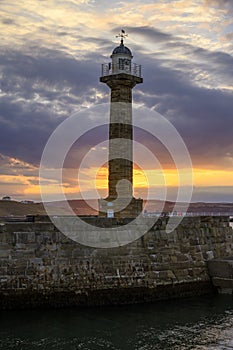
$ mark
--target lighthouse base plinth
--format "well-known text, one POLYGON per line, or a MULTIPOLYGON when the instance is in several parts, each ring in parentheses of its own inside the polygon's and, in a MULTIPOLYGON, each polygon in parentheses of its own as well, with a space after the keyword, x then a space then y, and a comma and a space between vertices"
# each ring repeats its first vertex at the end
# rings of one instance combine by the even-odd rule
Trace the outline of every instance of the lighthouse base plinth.
POLYGON ((143 207, 143 199, 137 199, 133 197, 129 198, 112 198, 108 197, 105 199, 100 199, 98 200, 99 206, 99 215, 100 217, 119 218, 135 218, 140 214, 141 214, 143 207))

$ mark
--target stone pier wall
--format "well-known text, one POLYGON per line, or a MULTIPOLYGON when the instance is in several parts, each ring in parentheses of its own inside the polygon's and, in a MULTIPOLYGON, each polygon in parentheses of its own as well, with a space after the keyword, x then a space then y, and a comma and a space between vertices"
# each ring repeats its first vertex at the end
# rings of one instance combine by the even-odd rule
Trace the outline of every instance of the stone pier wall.
POLYGON ((233 255, 233 232, 227 217, 196 217, 184 219, 180 225, 171 233, 165 233, 166 218, 161 218, 148 233, 136 241, 123 247, 107 249, 94 249, 86 247, 72 241, 57 230, 51 222, 36 222, 4 223, 0 224, 0 308, 51 306, 91 305, 124 303, 148 301, 165 298, 206 293, 212 290, 206 262, 212 258, 224 257, 233 255))

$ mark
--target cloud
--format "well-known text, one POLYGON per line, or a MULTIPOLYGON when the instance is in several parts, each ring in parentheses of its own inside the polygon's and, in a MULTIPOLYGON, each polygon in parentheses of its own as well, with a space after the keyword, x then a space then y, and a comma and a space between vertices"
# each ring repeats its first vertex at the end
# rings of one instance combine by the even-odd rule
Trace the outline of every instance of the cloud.
POLYGON ((222 202, 227 202, 232 203, 233 190, 233 186, 204 186, 200 187, 195 187, 193 192, 192 201, 193 202, 222 202))
POLYGON ((3 24, 8 25, 15 25, 15 21, 13 19, 9 18, 3 18, 2 21, 3 24))
POLYGON ((55 128, 62 120, 81 108, 85 104, 91 104, 97 102, 99 98, 97 92, 99 88, 98 78, 99 68, 99 63, 93 63, 91 56, 84 60, 79 60, 75 59, 71 56, 58 51, 45 50, 36 55, 27 55, 22 52, 13 50, 8 50, 0 52, 0 60, 2 68, 0 122, 2 135, 0 144, 2 153, 30 162, 38 164, 44 146, 49 136, 55 128))
MULTIPOLYGON (((15 158, 8 157, 0 153, 0 196, 9 195, 15 197, 23 198, 29 188, 36 186, 37 188, 39 183, 38 174, 38 168, 20 160, 15 158)), ((37 193, 37 199, 39 198, 37 193)))
POLYGON ((230 12, 233 11, 233 5, 232 0, 205 0, 205 4, 208 6, 216 6, 222 9, 225 9, 230 12))
MULTIPOLYGON (((38 166, 42 152, 48 138, 58 124, 74 112, 109 100, 109 89, 99 82, 101 63, 110 61, 109 57, 116 43, 112 43, 112 34, 116 34, 122 26, 130 33, 126 42, 133 52, 136 62, 142 64, 144 83, 134 88, 134 100, 156 110, 167 117, 177 128, 187 144, 195 166, 232 169, 233 144, 232 139, 232 69, 233 63, 230 27, 233 2, 229 0, 183 1, 140 1, 123 3, 118 1, 114 4, 104 0, 98 1, 59 1, 55 6, 52 0, 33 3, 11 3, 4 1, 1 9, 2 15, 0 20, 4 37, 1 44, 0 59, 1 84, 0 89, 1 102, 0 111, 0 126, 1 130, 0 151, 5 156, 38 166)), ((87 150, 100 140, 105 131, 98 129, 96 134, 81 140, 71 151, 67 166, 71 166, 75 161, 79 162, 87 150)), ((163 158, 166 165, 172 163, 160 145, 146 135, 135 132, 135 137, 151 147, 163 158)), ((21 170, 4 164, 0 170, 14 173, 21 170)))
MULTIPOLYGON (((129 26, 126 28, 130 31, 131 35, 134 34, 136 34, 140 36, 147 37, 147 39, 149 39, 158 42, 167 42, 173 40, 174 40, 174 36, 172 34, 163 32, 156 28, 149 26, 139 26, 137 27, 129 26)), ((116 32, 117 28, 113 28, 112 32, 116 32)))
POLYGON ((226 156, 227 152, 232 152, 233 148, 232 135, 232 114, 233 102, 231 94, 220 90, 212 89, 208 89, 201 87, 193 86, 192 83, 167 70, 166 74, 158 69, 154 68, 154 75, 151 71, 147 76, 149 81, 147 86, 145 77, 144 95, 138 95, 138 102, 146 101, 150 105, 155 105, 156 110, 167 117, 176 127, 185 141, 190 152, 195 166, 217 167, 228 167, 232 168, 232 163, 226 156), (156 97, 150 96, 152 88, 156 97), (147 98, 147 91, 149 95, 147 98))
MULTIPOLYGON (((144 103, 148 107, 154 107, 171 120, 180 132, 190 150, 196 165, 203 165, 214 166, 214 162, 220 166, 232 166, 225 154, 232 151, 232 139, 231 132, 232 118, 231 113, 233 105, 230 92, 217 87, 215 80, 219 75, 219 83, 225 83, 226 87, 231 83, 232 78, 229 72, 233 62, 232 55, 220 52, 212 52, 185 43, 176 37, 162 33, 155 28, 147 27, 140 28, 136 27, 135 32, 141 33, 147 39, 154 35, 160 37, 167 50, 178 47, 186 52, 186 60, 183 65, 179 57, 171 56, 169 60, 163 57, 151 55, 144 55, 140 50, 136 51, 137 57, 143 65, 144 84, 135 88, 134 94, 136 102, 144 103), (200 81, 198 76, 208 68, 207 77, 200 81), (205 85, 211 85, 208 89, 205 85)), ((1 152, 34 164, 38 164, 44 146, 50 134, 60 122, 82 106, 86 106, 107 101, 109 90, 102 84, 98 83, 100 63, 104 61, 103 55, 92 51, 83 58, 77 59, 63 51, 44 49, 30 55, 16 50, 1 51, 0 60, 2 67, 2 97, 0 118, 3 135, 1 142, 1 152)), ((93 146, 93 137, 91 142, 86 140, 87 144, 79 148, 79 152, 93 146)))
POLYGON ((15 175, 32 176, 36 176, 38 175, 38 171, 37 167, 32 166, 31 164, 20 161, 19 159, 13 158, 8 157, 2 154, 0 154, 0 174, 3 175, 15 175))
MULTIPOLYGON (((179 57, 169 57, 169 60, 152 54, 144 58, 142 53, 139 53, 139 59, 143 64, 144 85, 135 88, 135 100, 140 103, 145 103, 148 107, 153 107, 172 121, 186 142, 196 166, 223 167, 232 168, 232 160, 225 155, 229 152, 232 152, 233 147, 232 136, 232 110, 233 106, 232 93, 231 89, 233 76, 232 70, 233 62, 233 57, 223 52, 211 52, 202 48, 185 44, 179 41, 175 42, 171 45, 169 37, 166 41, 167 48, 178 45, 186 51, 186 59, 183 64, 179 57)), ((148 35, 152 35, 153 31, 150 27, 148 35)), ((146 39, 147 31, 144 34, 146 39)))

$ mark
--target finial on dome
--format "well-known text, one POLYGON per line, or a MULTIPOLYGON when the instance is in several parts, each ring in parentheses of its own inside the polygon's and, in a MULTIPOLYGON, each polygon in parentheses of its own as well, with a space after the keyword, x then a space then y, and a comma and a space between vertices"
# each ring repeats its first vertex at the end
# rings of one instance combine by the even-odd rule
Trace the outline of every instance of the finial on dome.
POLYGON ((111 56, 110 56, 112 59, 112 55, 118 54, 122 54, 131 56, 131 58, 133 58, 132 54, 129 48, 124 45, 124 38, 129 36, 127 35, 129 34, 126 34, 125 30, 122 29, 120 33, 115 37, 119 38, 117 37, 121 38, 121 42, 119 46, 114 49, 111 56))
POLYGON ((122 29, 120 33, 116 36, 117 38, 120 37, 121 39, 121 44, 122 46, 124 42, 124 38, 128 36, 128 33, 127 35, 124 29, 122 29))

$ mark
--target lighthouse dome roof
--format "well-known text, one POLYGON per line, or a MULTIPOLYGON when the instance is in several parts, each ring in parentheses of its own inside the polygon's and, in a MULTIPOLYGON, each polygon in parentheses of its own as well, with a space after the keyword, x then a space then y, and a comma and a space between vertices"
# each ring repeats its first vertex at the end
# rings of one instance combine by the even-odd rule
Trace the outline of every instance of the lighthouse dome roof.
POLYGON ((126 54, 132 57, 132 53, 131 50, 122 43, 120 45, 113 50, 112 55, 119 54, 126 54))

